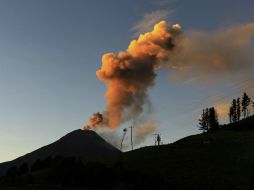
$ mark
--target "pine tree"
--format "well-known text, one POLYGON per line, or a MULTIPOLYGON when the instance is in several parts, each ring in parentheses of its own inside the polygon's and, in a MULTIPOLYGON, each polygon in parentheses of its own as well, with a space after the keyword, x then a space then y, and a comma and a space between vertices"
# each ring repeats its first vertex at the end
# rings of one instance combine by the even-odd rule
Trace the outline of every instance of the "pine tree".
POLYGON ((214 107, 210 107, 212 108, 209 108, 208 125, 211 130, 215 130, 219 128, 218 116, 216 111, 214 107))
POLYGON ((201 117, 199 120, 199 127, 198 125, 199 129, 199 130, 203 130, 201 131, 206 132, 209 130, 208 125, 208 109, 206 108, 207 109, 203 109, 201 117))
POLYGON ((240 98, 237 98, 236 103, 236 120, 239 121, 241 117, 241 105, 240 98))
POLYGON ((236 122, 237 120, 237 103, 236 99, 233 99, 232 104, 232 122, 236 122))
POLYGON ((215 130, 219 128, 218 116, 216 111, 214 107, 209 108, 203 109, 203 111, 201 115, 201 118, 199 120, 199 126, 198 126, 200 130, 203 130, 201 131, 206 132, 210 130, 215 130))
POLYGON ((251 101, 248 95, 246 95, 248 94, 244 92, 243 96, 242 97, 242 103, 241 101, 243 115, 244 117, 245 118, 249 116, 249 112, 248 107, 250 105, 250 101, 251 101))

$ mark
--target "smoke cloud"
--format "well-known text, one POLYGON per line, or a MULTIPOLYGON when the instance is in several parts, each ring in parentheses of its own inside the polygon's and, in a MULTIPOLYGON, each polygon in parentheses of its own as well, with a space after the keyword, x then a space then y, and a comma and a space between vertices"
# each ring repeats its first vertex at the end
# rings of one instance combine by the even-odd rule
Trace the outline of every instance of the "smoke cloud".
POLYGON ((103 115, 101 113, 98 112, 96 113, 93 114, 93 117, 90 118, 89 123, 90 124, 84 125, 83 129, 84 127, 84 131, 85 130, 90 128, 90 126, 93 127, 98 126, 102 127, 103 121, 103 115))
POLYGON ((168 25, 164 20, 155 25, 153 31, 140 35, 138 39, 132 41, 126 51, 120 52, 118 54, 110 53, 103 55, 101 68, 95 73, 100 80, 104 81, 107 86, 107 90, 105 95, 106 103, 106 109, 102 114, 98 113, 94 114, 89 123, 89 127, 103 127, 116 128, 121 124, 136 118, 142 113, 144 104, 148 101, 147 90, 155 85, 156 70, 161 66, 163 62, 168 61, 168 57, 173 49, 175 48, 175 40, 181 33, 181 29, 180 25, 168 25))
POLYGON ((135 138, 134 139, 134 144, 137 145, 141 144, 144 140, 145 142, 146 137, 153 133, 159 126, 158 123, 157 123, 153 121, 144 119, 140 119, 138 122, 138 123, 135 124, 134 131, 135 138))
POLYGON ((214 32, 191 31, 182 36, 181 40, 179 40, 173 54, 170 58, 170 62, 166 65, 170 68, 174 68, 174 72, 170 72, 170 78, 178 81, 194 79, 192 82, 208 80, 215 77, 213 76, 223 74, 223 76, 227 75, 232 77, 240 71, 250 67, 254 64, 254 53, 252 40, 254 36, 254 23, 248 23, 221 29, 214 32))
MULTIPOLYGON (((121 139, 122 141, 122 136, 118 134, 116 130, 112 130, 108 129, 109 130, 102 129, 104 130, 98 130, 97 133, 104 139, 111 144, 119 149, 120 149, 121 139)), ((122 145, 124 145, 123 148, 123 149, 127 149, 128 147, 128 146, 124 144, 122 145)))
MULTIPOLYGON (((137 146, 144 142, 147 137, 151 134, 155 132, 155 131, 159 126, 159 124, 154 121, 143 118, 139 118, 135 123, 134 125, 133 132, 133 142, 135 146, 137 146)), ((107 128, 108 129, 102 128, 98 128, 100 129, 97 129, 98 134, 108 142, 120 149, 121 142, 123 139, 122 150, 126 150, 130 148, 130 135, 127 135, 123 137, 123 134, 119 135, 119 134, 116 130, 107 128)), ((127 128, 127 132, 128 131, 131 129, 127 128)))
MULTIPOLYGON (((155 85, 156 71, 160 68, 166 68, 170 69, 170 78, 176 80, 188 80, 205 76, 222 74, 225 75, 226 73, 233 74, 243 69, 251 67, 254 62, 254 54, 252 40, 254 36, 254 23, 244 24, 222 29, 209 33, 208 32, 194 31, 183 34, 179 24, 169 25, 164 20, 155 25, 152 31, 140 35, 137 40, 132 40, 126 50, 118 53, 107 53, 102 56, 102 66, 96 73, 97 77, 107 85, 107 90, 105 94, 106 104, 105 110, 101 113, 95 113, 88 123, 84 128, 89 128, 102 129, 106 128, 115 129, 120 125, 131 120, 139 118, 143 110, 145 105, 149 102, 147 90, 155 85)), ((142 121, 135 125, 135 129, 136 143, 140 143, 145 137, 153 132, 157 127, 156 123, 149 121, 142 121)))

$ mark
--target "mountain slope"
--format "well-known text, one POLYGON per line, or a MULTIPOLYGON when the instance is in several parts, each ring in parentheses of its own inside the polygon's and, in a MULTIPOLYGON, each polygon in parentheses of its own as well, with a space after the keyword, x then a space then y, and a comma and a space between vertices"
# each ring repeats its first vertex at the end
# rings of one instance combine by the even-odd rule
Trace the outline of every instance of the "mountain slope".
POLYGON ((121 152, 113 146, 107 142, 93 131, 89 130, 90 131, 84 131, 79 129, 72 132, 66 135, 55 142, 46 146, 45 146, 25 155, 14 160, 9 162, 5 162, 0 164, 0 176, 4 174, 9 167, 15 165, 20 165, 25 162, 31 164, 38 159, 43 159, 49 156, 61 155, 65 157, 82 157, 82 159, 88 161, 92 161, 96 160, 99 161, 108 158, 118 156, 121 152))
POLYGON ((254 116, 235 124, 226 125, 226 129, 223 129, 203 134, 195 135, 184 138, 172 144, 155 147, 146 147, 131 152, 127 152, 123 155, 125 167, 133 170, 142 171, 160 176, 165 178, 172 189, 248 189, 253 188, 254 183, 254 116))
MULTIPOLYGON (((115 189, 166 189, 197 190, 209 189, 213 190, 236 189, 254 189, 254 117, 250 117, 239 122, 223 126, 223 129, 208 132, 208 133, 189 136, 171 144, 159 146, 154 146, 146 147, 132 151, 123 153, 116 164, 110 165, 109 167, 99 166, 89 163, 83 167, 86 168, 81 172, 71 172, 65 164, 58 173, 54 173, 54 167, 31 174, 35 180, 35 184, 48 184, 47 177, 52 176, 60 178, 64 182, 72 176, 76 179, 82 175, 81 180, 85 186, 90 182, 93 187, 97 184, 102 184, 102 188, 106 184, 115 189)), ((72 137, 67 137, 72 141, 76 139, 76 134, 72 137)), ((75 186, 78 183, 71 183, 75 186)))

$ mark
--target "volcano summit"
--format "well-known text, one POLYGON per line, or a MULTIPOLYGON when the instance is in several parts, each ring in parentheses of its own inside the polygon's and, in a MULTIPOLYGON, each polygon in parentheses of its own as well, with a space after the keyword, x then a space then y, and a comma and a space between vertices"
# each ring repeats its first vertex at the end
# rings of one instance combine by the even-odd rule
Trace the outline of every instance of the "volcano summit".
POLYGON ((34 151, 9 162, 5 162, 0 164, 0 176, 4 174, 8 168, 12 167, 10 166, 20 165, 25 162, 29 164, 29 165, 33 164, 36 160, 40 159, 44 159, 50 156, 55 156, 72 157, 81 158, 85 161, 102 161, 107 158, 117 157, 120 153, 120 151, 112 145, 107 142, 95 132, 91 130, 83 130, 79 129, 69 133, 53 143, 40 148, 34 151))

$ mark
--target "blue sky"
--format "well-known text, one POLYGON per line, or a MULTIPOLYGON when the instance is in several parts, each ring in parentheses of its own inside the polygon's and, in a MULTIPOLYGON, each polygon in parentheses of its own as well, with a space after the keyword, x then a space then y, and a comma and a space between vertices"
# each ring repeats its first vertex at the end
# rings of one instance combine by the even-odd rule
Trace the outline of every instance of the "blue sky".
MULTIPOLYGON (((104 94, 106 87, 95 75, 96 70, 100 68, 102 54, 109 52, 117 52, 126 49, 131 39, 135 39, 135 26, 145 20, 145 15, 151 16, 154 12, 161 13, 169 23, 180 23, 185 31, 192 30, 213 31, 219 28, 237 24, 253 22, 254 18, 253 8, 254 4, 252 0, 235 1, 219 0, 210 1, 206 0, 157 0, 136 0, 125 1, 109 0, 105 1, 93 0, 82 1, 78 0, 0 0, 0 7, 0 107, 0 162, 12 159, 54 141, 70 131, 80 128, 84 125, 93 112, 102 111, 105 105, 104 94)), ((197 117, 204 104, 208 106, 213 103, 215 96, 225 97, 225 101, 241 94, 237 84, 241 84, 254 74, 252 69, 241 73, 238 77, 239 81, 231 81, 227 79, 221 78, 220 83, 212 84, 196 84, 185 82, 175 82, 168 79, 168 71, 159 71, 155 88, 148 90, 153 106, 153 113, 151 117, 158 121, 161 127, 157 131, 162 134, 163 143, 172 142, 187 135, 198 133, 197 126, 197 117)), ((152 135, 141 146, 149 145, 153 143, 152 135)))

